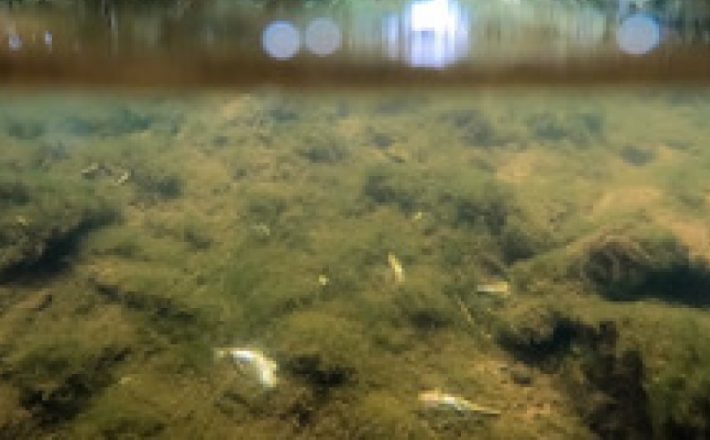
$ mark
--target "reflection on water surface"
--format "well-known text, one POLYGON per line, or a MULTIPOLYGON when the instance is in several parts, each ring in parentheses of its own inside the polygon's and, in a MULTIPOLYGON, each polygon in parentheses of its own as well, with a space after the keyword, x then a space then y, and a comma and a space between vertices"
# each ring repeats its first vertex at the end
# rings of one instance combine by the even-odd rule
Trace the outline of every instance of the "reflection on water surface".
POLYGON ((265 7, 261 1, 247 1, 234 4, 216 1, 179 3, 175 6, 110 2, 76 2, 38 6, 12 6, 0 12, 0 29, 5 35, 5 44, 0 45, 0 74, 13 83, 69 83, 168 86, 172 85, 233 86, 275 83, 283 85, 347 85, 419 82, 466 85, 519 82, 618 82, 628 75, 637 80, 702 81, 708 77, 705 52, 710 38, 710 11, 705 3, 602 2, 598 4, 547 0, 525 1, 426 0, 386 2, 367 0, 360 2, 339 2, 303 7, 265 7))

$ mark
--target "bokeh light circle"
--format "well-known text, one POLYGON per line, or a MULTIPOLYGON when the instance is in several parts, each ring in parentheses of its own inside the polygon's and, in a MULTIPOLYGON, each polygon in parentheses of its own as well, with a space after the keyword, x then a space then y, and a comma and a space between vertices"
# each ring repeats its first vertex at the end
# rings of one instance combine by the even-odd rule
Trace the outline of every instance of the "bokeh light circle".
POLYGON ((275 21, 266 26, 262 34, 262 46, 264 50, 270 57, 281 60, 285 60, 291 58, 297 54, 301 46, 301 38, 299 30, 292 24, 286 21, 275 21))
POLYGON ((630 16, 623 20, 617 32, 617 42, 621 51, 631 55, 641 55, 646 54, 652 51, 660 44, 661 38, 661 31, 658 22, 652 17, 646 14, 638 13, 630 16))
POLYGON ((12 33, 8 35, 8 48, 12 51, 17 51, 21 49, 23 44, 21 39, 19 35, 12 33))
POLYGON ((44 39, 44 42, 47 47, 51 47, 53 43, 53 36, 51 32, 49 31, 45 31, 43 39, 44 39))
POLYGON ((327 56, 337 51, 340 47, 342 40, 340 29, 337 24, 330 19, 326 18, 316 18, 310 22, 305 33, 305 45, 310 52, 319 56, 327 56))

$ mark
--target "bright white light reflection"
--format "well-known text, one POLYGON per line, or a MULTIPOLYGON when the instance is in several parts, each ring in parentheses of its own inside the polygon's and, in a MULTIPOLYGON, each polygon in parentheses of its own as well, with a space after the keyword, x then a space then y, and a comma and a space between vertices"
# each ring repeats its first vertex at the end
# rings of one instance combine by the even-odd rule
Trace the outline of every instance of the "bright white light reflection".
POLYGON ((16 34, 12 33, 8 35, 8 48, 12 51, 17 51, 21 49, 22 47, 22 42, 21 38, 16 34))
POLYGON ((338 50, 341 44, 341 34, 340 29, 337 24, 330 19, 326 18, 315 18, 308 26, 305 32, 305 45, 309 51, 316 55, 321 56, 329 55, 338 50))
POLYGON ((266 26, 262 35, 262 47, 268 55, 276 59, 283 60, 291 58, 297 54, 300 49, 301 41, 299 30, 295 26, 288 22, 284 21, 275 21, 266 26))
POLYGON ((46 46, 51 49, 53 42, 53 37, 50 31, 45 31, 43 39, 46 46))
POLYGON ((617 32, 617 40, 620 50, 631 55, 642 55, 650 52, 656 48, 660 43, 661 35, 660 26, 654 18, 642 13, 636 13, 623 20, 617 32))
POLYGON ((388 55, 392 56, 397 51, 412 67, 443 68, 459 60, 467 55, 469 50, 469 19, 455 0, 416 0, 410 4, 400 21, 395 17, 391 17, 385 23, 385 28, 383 34, 384 42, 388 55))

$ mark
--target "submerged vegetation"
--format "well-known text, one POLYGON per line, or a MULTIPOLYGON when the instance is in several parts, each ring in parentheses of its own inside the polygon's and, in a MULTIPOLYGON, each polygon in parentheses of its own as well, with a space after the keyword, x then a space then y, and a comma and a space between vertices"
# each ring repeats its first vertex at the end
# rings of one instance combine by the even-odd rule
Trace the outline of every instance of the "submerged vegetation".
POLYGON ((76 96, 11 96, 1 105, 0 210, 0 438, 72 437, 81 438, 550 438, 704 438, 710 435, 710 354, 703 335, 710 331, 710 232, 706 221, 710 207, 709 153, 705 151, 707 102, 692 101, 692 114, 675 92, 578 95, 480 93, 473 99, 445 95, 301 96, 262 91, 251 94, 176 98, 76 96), (216 354, 229 346, 258 351, 276 362, 277 385, 264 389, 250 371, 216 354), (420 401, 422 393, 488 410, 483 414, 420 401))
POLYGON ((705 259, 691 256, 687 247, 671 234, 664 231, 622 231, 615 234, 606 234, 595 238, 585 251, 579 264, 580 276, 607 297, 619 300, 632 300, 652 296, 658 297, 670 302, 684 303, 697 306, 705 306, 710 304, 710 267, 705 259))
POLYGON ((84 232, 111 221, 116 215, 116 209, 106 200, 92 193, 91 189, 78 182, 47 177, 38 172, 0 174, 0 204, 3 208, 0 212, 0 276, 22 270, 36 274, 69 254, 84 232))

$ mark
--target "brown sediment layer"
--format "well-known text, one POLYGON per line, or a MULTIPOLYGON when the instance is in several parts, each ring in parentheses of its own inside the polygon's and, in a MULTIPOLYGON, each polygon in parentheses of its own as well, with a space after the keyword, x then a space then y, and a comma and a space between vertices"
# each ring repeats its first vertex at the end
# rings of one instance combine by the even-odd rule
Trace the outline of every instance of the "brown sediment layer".
POLYGON ((635 57, 616 54, 548 61, 533 60, 502 64, 482 61, 440 70, 417 70, 398 63, 384 63, 366 59, 293 60, 285 62, 272 61, 257 52, 211 53, 157 54, 153 56, 110 55, 86 53, 61 56, 44 53, 21 53, 0 52, 0 80, 4 86, 31 87, 77 87, 176 88, 247 88, 263 86, 276 86, 288 88, 334 88, 391 87, 398 88, 419 87, 440 88, 463 87, 473 88, 507 86, 572 86, 673 84, 700 85, 710 83, 710 55, 707 48, 667 49, 648 56, 635 57))

